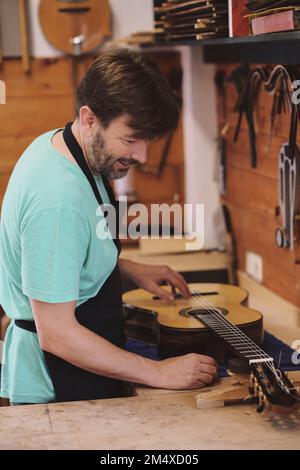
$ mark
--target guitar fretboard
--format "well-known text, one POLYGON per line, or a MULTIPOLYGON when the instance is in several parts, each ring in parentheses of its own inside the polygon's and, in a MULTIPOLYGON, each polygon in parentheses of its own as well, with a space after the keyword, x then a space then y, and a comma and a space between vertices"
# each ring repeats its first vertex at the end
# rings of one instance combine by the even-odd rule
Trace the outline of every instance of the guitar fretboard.
POLYGON ((249 364, 250 361, 254 361, 264 359, 272 361, 272 358, 267 354, 253 341, 237 327, 227 320, 223 314, 215 308, 213 308, 207 313, 196 313, 194 316, 202 322, 219 337, 242 359, 249 364))

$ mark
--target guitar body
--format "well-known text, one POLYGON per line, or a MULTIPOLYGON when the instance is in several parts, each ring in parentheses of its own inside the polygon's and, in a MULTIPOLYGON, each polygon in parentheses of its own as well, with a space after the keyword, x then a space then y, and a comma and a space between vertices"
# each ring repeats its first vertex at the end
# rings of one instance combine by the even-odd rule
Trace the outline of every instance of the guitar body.
POLYGON ((102 43, 105 39, 111 35, 111 18, 109 4, 108 0, 42 0, 40 3, 39 14, 40 22, 45 35, 50 42, 59 49, 70 54, 78 55, 89 52, 102 43), (73 42, 73 38, 81 38, 81 42, 76 47, 73 42))
MULTIPOLYGON (((198 319, 192 316, 197 312, 210 316, 210 308, 216 309, 224 314, 226 319, 235 325, 253 341, 259 346, 263 340, 263 318, 260 312, 247 308, 246 304, 248 295, 246 291, 236 286, 221 284, 189 284, 190 291, 198 294, 187 300, 178 297, 174 302, 167 303, 156 298, 151 294, 141 289, 130 291, 123 295, 124 308, 126 316, 125 331, 128 337, 157 345, 160 358, 165 358, 194 352, 214 357, 219 363, 223 363, 230 352, 229 347, 206 326, 198 319)), ((164 288, 169 290, 168 286, 164 288)))

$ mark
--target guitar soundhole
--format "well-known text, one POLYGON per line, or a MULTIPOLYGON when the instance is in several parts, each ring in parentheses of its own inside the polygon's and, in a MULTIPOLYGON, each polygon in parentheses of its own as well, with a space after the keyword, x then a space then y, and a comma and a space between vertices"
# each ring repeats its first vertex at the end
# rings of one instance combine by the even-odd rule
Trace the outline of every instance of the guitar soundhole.
MULTIPOLYGON (((197 315, 211 315, 211 311, 210 309, 202 308, 187 308, 180 311, 179 314, 184 317, 193 317, 197 315)), ((220 313, 225 316, 229 313, 228 312, 226 309, 220 308, 215 308, 214 306, 213 310, 214 312, 218 311, 220 313)))

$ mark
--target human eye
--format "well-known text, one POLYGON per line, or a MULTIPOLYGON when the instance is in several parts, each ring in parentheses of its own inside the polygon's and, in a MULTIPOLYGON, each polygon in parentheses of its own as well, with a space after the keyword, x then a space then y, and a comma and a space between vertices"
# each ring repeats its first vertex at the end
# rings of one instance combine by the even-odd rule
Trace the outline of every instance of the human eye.
POLYGON ((133 136, 128 136, 130 135, 121 137, 121 140, 123 143, 128 145, 136 143, 137 139, 133 136))

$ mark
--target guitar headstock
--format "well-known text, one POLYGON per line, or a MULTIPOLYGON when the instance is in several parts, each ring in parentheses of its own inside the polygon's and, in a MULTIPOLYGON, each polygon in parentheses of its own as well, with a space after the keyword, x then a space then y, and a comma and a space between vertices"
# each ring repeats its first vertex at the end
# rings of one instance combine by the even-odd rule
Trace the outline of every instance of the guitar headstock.
POLYGON ((250 383, 249 390, 250 394, 256 397, 257 405, 257 411, 262 412, 266 408, 274 412, 288 414, 296 410, 300 407, 300 397, 292 382, 289 379, 284 371, 274 365, 273 361, 263 362, 253 363, 250 365, 251 369, 250 383))

